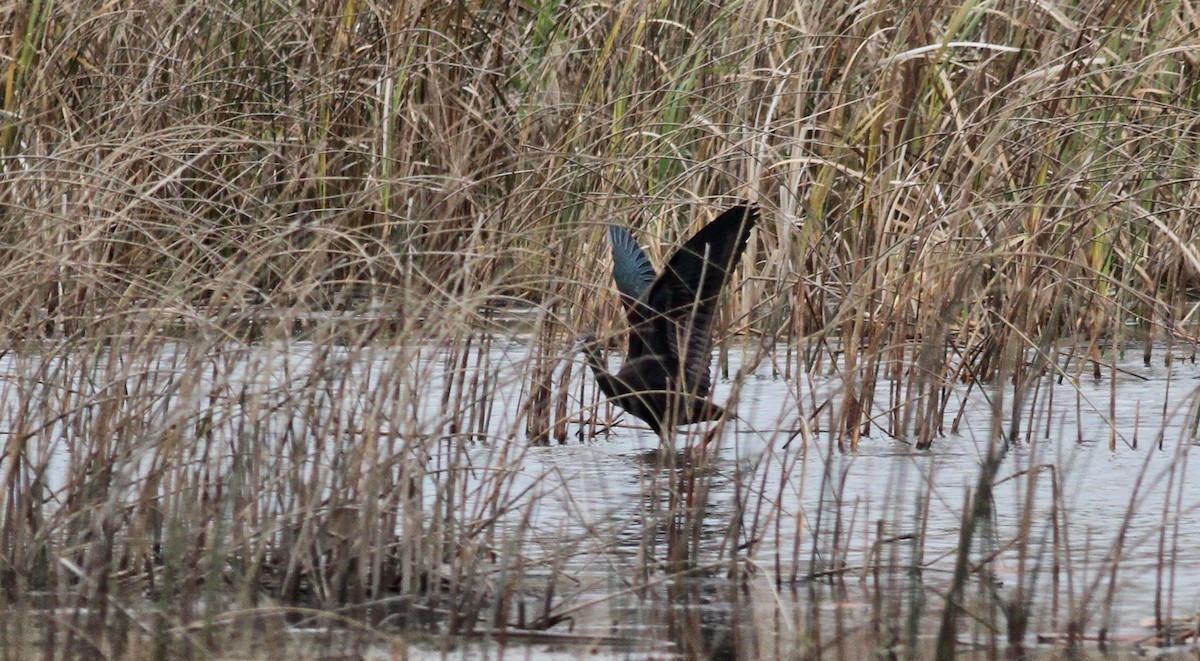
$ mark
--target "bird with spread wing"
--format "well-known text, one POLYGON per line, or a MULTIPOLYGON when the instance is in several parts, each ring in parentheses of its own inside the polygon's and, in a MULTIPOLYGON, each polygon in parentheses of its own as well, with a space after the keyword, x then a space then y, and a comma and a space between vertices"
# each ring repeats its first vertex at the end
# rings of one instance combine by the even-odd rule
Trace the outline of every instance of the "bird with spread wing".
POLYGON ((732 207, 696 233, 669 258, 661 273, 656 273, 650 261, 627 228, 609 225, 614 277, 630 328, 625 362, 615 374, 609 372, 601 354, 598 341, 590 335, 580 342, 601 391, 614 403, 648 424, 658 434, 680 425, 720 419, 725 411, 709 399, 713 325, 718 297, 741 258, 759 214, 756 206, 745 204, 732 207))

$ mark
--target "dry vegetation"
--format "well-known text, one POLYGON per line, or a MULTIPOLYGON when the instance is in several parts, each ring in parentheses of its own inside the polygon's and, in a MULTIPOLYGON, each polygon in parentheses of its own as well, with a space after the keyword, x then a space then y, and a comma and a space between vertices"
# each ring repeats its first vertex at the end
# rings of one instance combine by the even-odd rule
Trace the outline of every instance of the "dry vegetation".
MULTIPOLYGON (((355 626, 446 631, 551 627, 571 614, 569 558, 609 543, 598 530, 531 551, 532 486, 518 478, 530 446, 571 439, 597 405, 555 369, 580 328, 620 331, 602 224, 623 221, 647 240, 653 261, 734 198, 753 198, 765 209, 722 319, 721 365, 741 345, 752 363, 769 359, 785 387, 803 389, 801 375, 836 369, 843 388, 812 412, 826 438, 849 451, 867 433, 929 448, 956 424, 949 388, 999 383, 994 439, 1025 440, 1020 412, 1046 369, 1101 369, 1119 345, 1190 341, 1198 273, 1199 16, 1191 3, 986 2, 545 2, 67 3, 0 8, 5 73, 0 132, 0 366, 0 481, 0 650, 23 650, 33 640, 44 655, 208 654, 250 611, 298 618, 301 605, 355 626), (498 319, 515 313, 524 353, 496 350, 514 332, 498 319)), ((669 521, 667 569, 696 566, 707 473, 669 466, 643 489, 666 494, 652 514, 669 521)), ((737 575, 748 514, 771 508, 770 498, 738 492, 747 504, 715 524, 723 532, 715 562, 737 575)), ((972 521, 984 521, 1006 443, 994 442, 982 467, 972 521)), ((968 521, 949 599, 961 597, 975 525, 968 521)), ((1026 634, 1019 597, 1002 608, 1010 640, 1026 634)), ((874 645, 915 644, 915 632, 884 626, 874 645)), ((643 544, 643 581, 661 581, 652 540, 643 544)), ((904 600, 878 617, 904 624, 918 607, 904 600)), ((953 642, 955 608, 947 608, 940 641, 953 642)))

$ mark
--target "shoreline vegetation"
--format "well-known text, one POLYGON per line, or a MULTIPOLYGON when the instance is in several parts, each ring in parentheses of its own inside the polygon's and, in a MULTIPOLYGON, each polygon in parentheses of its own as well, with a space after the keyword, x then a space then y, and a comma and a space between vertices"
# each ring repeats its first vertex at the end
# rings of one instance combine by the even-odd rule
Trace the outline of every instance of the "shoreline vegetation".
MULTIPOLYGON (((462 641, 473 635, 569 637, 581 611, 661 591, 674 604, 706 603, 713 579, 736 612, 746 586, 859 585, 869 606, 851 636, 816 614, 778 650, 779 656, 861 652, 947 658, 979 648, 1015 657, 1105 648, 1127 546, 1155 561, 1154 642, 1195 644, 1176 620, 1197 604, 1175 590, 1179 549, 1196 507, 1185 469, 1198 415, 1192 384, 1175 380, 1172 361, 1195 361, 1200 303, 1200 54, 1197 19, 1188 2, 821 2, 217 3, 19 3, 3 8, 0 136, 0 658, 213 658, 257 633, 290 645, 282 623, 387 643, 399 658, 403 640, 462 641), (544 498, 571 499, 541 453, 640 432, 605 404, 566 353, 584 328, 617 353, 624 322, 610 272, 606 224, 630 226, 654 262, 739 198, 759 204, 763 214, 718 309, 713 376, 734 409, 753 379, 769 378, 794 426, 744 434, 745 421, 724 420, 712 452, 695 460, 700 432, 685 430, 633 475, 642 505, 624 521, 598 520, 555 536, 537 517, 544 498), (866 443, 891 443, 907 457, 968 444, 978 455, 945 571, 924 578, 930 491, 912 474, 902 493, 916 513, 885 507, 859 516, 832 467, 821 472, 821 503, 798 502, 788 467, 854 455, 866 443), (1071 562, 1093 540, 1072 523, 1062 447, 1095 442, 1147 462, 1127 477, 1136 487, 1104 538, 1103 568, 1077 572, 1071 562), (1116 421, 1137 361, 1165 371, 1163 406, 1116 421), (721 451, 753 435, 758 459, 721 464, 721 451), (1109 385, 1105 401, 1083 401, 1080 384, 1091 378, 1109 385), (1085 416, 1107 420, 1105 438, 1084 437, 1085 416), (1162 515, 1151 533, 1131 525, 1149 507, 1162 515), (1049 432, 1070 417, 1076 438, 1049 432), (1018 493, 997 512, 996 488, 1018 493), (813 382, 838 384, 818 398, 813 382), (1172 457, 1151 473, 1150 456, 1172 457), (1001 562, 1011 581, 992 580, 1001 562)), ((698 620, 670 623, 679 655, 750 654, 698 620)), ((811 612, 842 601, 825 592, 811 612)))

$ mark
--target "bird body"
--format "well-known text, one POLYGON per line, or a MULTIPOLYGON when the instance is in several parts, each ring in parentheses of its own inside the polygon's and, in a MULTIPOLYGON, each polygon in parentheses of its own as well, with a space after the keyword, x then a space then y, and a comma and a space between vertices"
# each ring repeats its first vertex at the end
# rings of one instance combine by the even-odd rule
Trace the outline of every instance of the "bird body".
POLYGON ((709 400, 712 329, 718 295, 744 252, 750 233, 758 217, 758 209, 749 205, 739 205, 729 209, 699 231, 670 257, 661 274, 656 274, 648 258, 626 228, 609 226, 609 235, 613 256, 613 274, 631 327, 625 361, 616 374, 609 373, 594 337, 584 338, 582 345, 601 391, 614 403, 647 423, 658 434, 680 425, 719 419, 725 412, 709 400))

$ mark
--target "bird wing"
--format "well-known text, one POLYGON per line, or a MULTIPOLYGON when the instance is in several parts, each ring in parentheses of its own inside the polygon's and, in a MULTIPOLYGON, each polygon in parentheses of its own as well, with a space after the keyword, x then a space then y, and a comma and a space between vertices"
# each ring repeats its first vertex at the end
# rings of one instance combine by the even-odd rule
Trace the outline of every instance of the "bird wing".
POLYGON ((628 312, 634 304, 650 287, 657 275, 652 264, 629 230, 621 226, 609 225, 608 230, 613 262, 612 274, 621 295, 621 300, 628 312))
POLYGON ((757 207, 738 205, 726 211, 698 232, 676 251, 640 301, 629 309, 629 319, 632 330, 630 338, 630 359, 646 354, 658 355, 664 367, 677 374, 682 360, 684 381, 683 388, 697 396, 707 396, 711 383, 710 371, 712 343, 712 326, 718 296, 744 251, 752 228, 758 217, 757 207))

